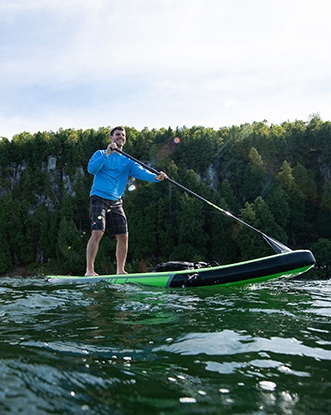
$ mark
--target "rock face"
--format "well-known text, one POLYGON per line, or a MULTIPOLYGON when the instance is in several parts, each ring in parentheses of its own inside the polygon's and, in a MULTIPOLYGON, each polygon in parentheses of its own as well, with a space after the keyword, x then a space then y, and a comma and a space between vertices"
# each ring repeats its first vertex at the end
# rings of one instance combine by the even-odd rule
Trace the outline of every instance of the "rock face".
POLYGON ((322 176, 324 180, 324 184, 325 184, 331 181, 331 167, 329 166, 321 166, 320 170, 321 172, 321 176, 322 176))
POLYGON ((52 156, 49 156, 47 165, 47 169, 48 173, 54 173, 56 169, 56 164, 57 160, 56 157, 52 156))
POLYGON ((5 198, 8 192, 15 194, 16 191, 20 195, 23 189, 28 188, 30 194, 34 196, 36 202, 29 208, 29 213, 33 214, 38 205, 42 203, 51 211, 55 209, 64 195, 71 197, 77 196, 75 189, 77 184, 82 178, 86 176, 83 166, 76 167, 68 172, 66 166, 58 166, 58 158, 54 156, 49 156, 47 162, 41 162, 39 171, 35 167, 30 167, 28 163, 24 160, 20 163, 11 162, 8 167, 5 174, 2 175, 0 183, 0 195, 2 199, 5 198))

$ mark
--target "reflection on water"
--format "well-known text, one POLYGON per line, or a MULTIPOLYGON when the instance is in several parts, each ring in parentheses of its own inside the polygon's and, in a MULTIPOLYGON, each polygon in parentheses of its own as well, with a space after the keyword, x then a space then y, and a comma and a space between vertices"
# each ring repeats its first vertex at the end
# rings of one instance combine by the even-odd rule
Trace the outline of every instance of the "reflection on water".
POLYGON ((331 414, 331 343, 330 328, 331 306, 331 281, 281 281, 231 288, 202 288, 170 290, 135 286, 110 286, 102 283, 91 285, 52 285, 40 279, 2 278, 0 290, 0 311, 1 321, 0 344, 0 414, 223 414, 331 414))

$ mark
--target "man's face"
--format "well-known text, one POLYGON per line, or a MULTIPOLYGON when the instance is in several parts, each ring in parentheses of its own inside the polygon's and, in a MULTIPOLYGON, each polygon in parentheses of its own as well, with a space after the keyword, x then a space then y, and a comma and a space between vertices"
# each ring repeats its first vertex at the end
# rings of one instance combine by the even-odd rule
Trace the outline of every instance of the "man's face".
POLYGON ((115 130, 113 134, 110 138, 112 142, 115 142, 117 146, 121 147, 125 144, 126 140, 126 135, 125 131, 119 130, 115 130))

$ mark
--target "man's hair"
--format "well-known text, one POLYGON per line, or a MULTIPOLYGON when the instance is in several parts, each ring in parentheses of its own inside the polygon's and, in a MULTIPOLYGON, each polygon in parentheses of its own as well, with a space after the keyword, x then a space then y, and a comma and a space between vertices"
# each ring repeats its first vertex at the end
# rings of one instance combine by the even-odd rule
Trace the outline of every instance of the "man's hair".
POLYGON ((124 131, 125 133, 125 128, 122 126, 118 126, 114 128, 113 128, 110 133, 110 136, 114 136, 113 135, 116 130, 124 131))

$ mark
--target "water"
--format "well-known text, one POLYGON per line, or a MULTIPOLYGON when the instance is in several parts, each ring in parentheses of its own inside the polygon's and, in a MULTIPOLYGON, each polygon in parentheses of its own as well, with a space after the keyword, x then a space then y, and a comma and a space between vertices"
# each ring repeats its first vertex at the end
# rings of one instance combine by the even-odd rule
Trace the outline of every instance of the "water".
POLYGON ((255 414, 331 414, 331 305, 330 301, 331 281, 278 281, 232 288, 163 289, 134 286, 110 286, 102 283, 81 285, 51 284, 40 278, 2 278, 0 289, 0 414, 7 414, 96 414, 101 415, 144 414, 255 414))

